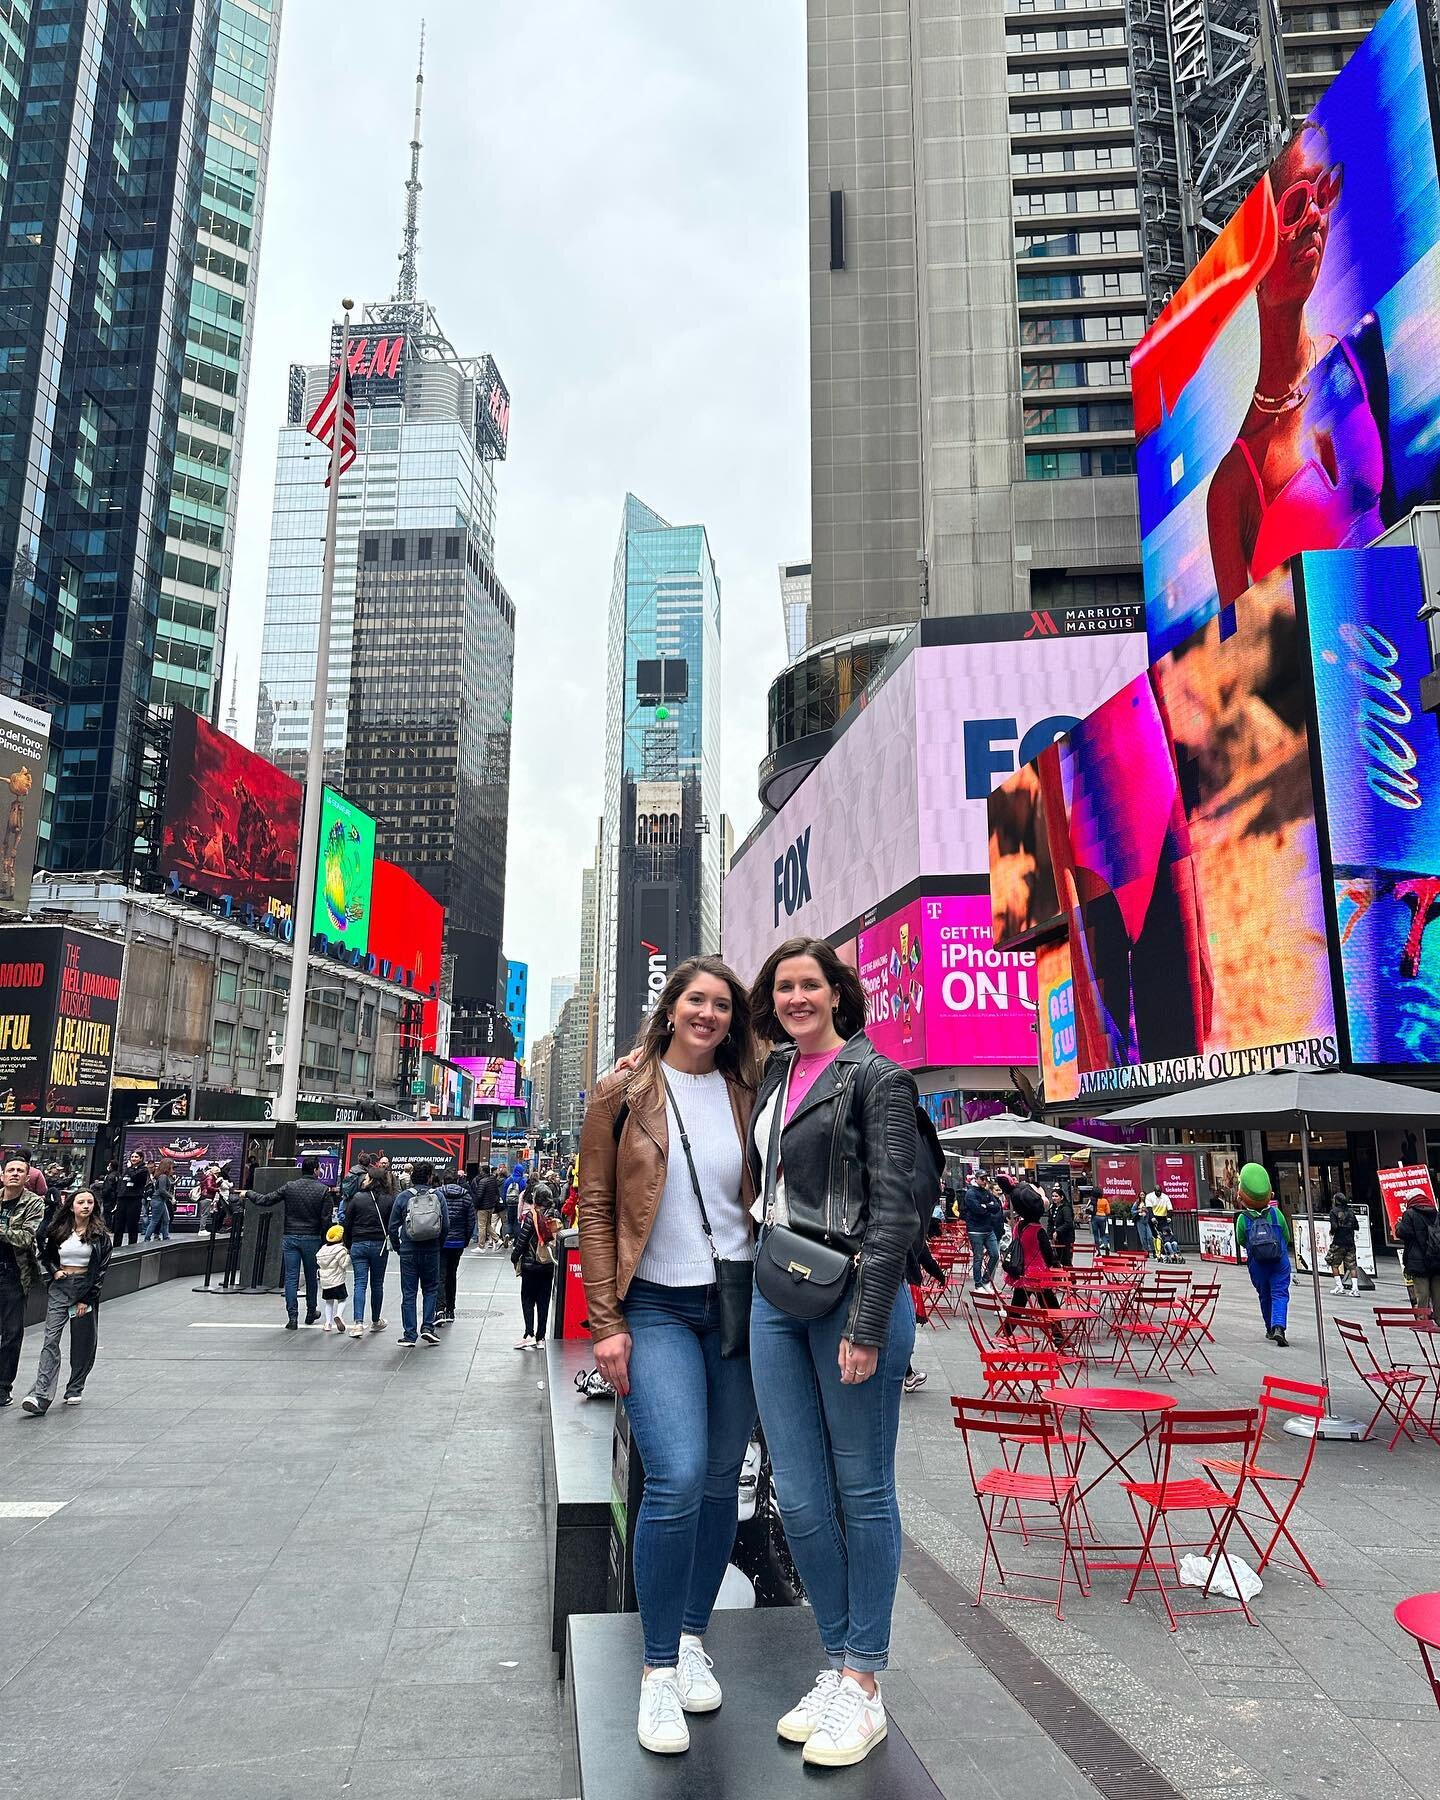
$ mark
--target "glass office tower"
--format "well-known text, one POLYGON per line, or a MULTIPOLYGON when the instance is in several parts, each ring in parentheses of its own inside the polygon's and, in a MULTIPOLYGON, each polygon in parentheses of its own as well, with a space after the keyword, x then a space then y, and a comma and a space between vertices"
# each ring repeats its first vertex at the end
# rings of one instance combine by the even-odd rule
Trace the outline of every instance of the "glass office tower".
POLYGON ((272 98, 280 0, 13 0, 0 11, 0 683, 55 715, 37 855, 52 869, 117 867, 134 842, 138 729, 150 704, 181 700, 212 716, 217 711, 252 302, 272 98))

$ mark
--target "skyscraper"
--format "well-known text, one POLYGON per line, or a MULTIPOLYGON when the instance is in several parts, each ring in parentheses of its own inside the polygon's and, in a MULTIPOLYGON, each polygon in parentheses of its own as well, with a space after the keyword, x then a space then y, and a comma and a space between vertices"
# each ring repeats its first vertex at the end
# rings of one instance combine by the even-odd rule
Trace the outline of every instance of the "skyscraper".
POLYGON ((573 996, 579 984, 580 977, 578 973, 552 977, 550 988, 549 1030, 552 1034, 558 1025, 560 1012, 565 1002, 573 996))
POLYGON ((52 0, 0 9, 0 249, 4 281, 0 323, 0 682, 55 715, 38 857, 53 869, 118 866, 132 843, 138 788, 137 730, 149 705, 182 702, 214 718, 218 709, 280 0, 129 0, 129 4, 52 0))
POLYGON ((780 563, 779 570, 787 660, 793 660, 804 652, 809 642, 811 598, 811 564, 805 563, 780 563))
POLYGON ((720 588, 704 525, 672 526, 632 495, 627 494, 613 573, 608 636, 603 858, 599 881, 597 1066, 603 1069, 633 1036, 669 972, 688 955, 718 950, 720 870, 720 588))

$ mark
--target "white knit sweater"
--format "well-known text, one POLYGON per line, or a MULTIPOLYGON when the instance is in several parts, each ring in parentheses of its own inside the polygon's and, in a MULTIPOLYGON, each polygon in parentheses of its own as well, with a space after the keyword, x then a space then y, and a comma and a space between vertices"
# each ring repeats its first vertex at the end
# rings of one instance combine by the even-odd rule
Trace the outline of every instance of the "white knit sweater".
POLYGON ((669 1144, 665 1186, 655 1222, 635 1272, 637 1278, 668 1287, 709 1285, 715 1280, 714 1261, 702 1226, 675 1109, 682 1112, 717 1252, 723 1260, 749 1260, 753 1255, 750 1231, 739 1199, 742 1171, 742 1148, 725 1078, 719 1071, 697 1076, 666 1068, 663 1073, 669 1085, 667 1120, 669 1144))

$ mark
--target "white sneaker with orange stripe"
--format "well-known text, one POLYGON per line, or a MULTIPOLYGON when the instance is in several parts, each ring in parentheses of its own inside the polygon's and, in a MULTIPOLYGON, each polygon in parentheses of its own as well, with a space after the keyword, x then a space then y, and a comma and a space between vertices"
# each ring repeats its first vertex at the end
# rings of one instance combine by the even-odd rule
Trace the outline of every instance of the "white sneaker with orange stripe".
POLYGON ((818 1725, 805 1742, 803 1756, 805 1762, 826 1767, 848 1766, 862 1761, 887 1735, 886 1715, 878 1684, 874 1696, 870 1695, 851 1677, 843 1676, 828 1697, 818 1725))

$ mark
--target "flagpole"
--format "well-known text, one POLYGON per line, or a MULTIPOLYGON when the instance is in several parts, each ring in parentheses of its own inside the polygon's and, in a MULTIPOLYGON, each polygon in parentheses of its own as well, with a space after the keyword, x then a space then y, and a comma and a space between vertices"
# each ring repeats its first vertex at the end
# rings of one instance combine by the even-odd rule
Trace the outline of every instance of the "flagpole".
POLYGON ((328 706, 331 627, 345 403, 348 391, 346 372, 352 299, 342 300, 343 316, 337 369, 340 377, 331 429, 327 509, 310 734, 307 759, 298 873, 293 913, 292 973, 285 1028, 281 1084, 273 1114, 275 1124, 274 1161, 287 1162, 296 1156, 298 1104, 308 982, 309 947, 312 935, 323 799, 325 738, 328 706))

